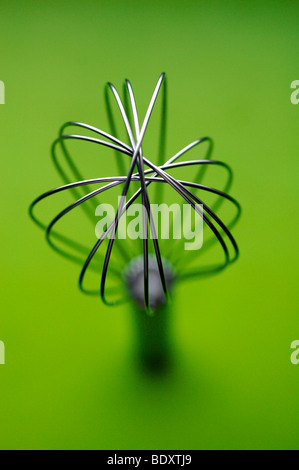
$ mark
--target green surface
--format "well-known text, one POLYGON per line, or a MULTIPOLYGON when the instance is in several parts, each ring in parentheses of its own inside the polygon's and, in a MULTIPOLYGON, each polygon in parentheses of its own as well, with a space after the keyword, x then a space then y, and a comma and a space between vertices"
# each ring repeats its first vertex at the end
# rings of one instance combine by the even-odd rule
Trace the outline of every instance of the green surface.
MULTIPOLYGON (((296 200, 298 196, 299 107, 290 103, 290 83, 298 78, 298 2, 260 1, 243 2, 111 1, 58 2, 0 1, 0 79, 6 84, 6 104, 0 106, 1 190, 1 299, 0 338, 6 345, 6 365, 0 365, 0 447, 5 449, 72 448, 127 449, 298 448, 298 367, 290 363, 290 343, 298 337, 298 216, 296 200), (167 71, 169 89, 168 156, 199 136, 211 135, 215 141, 214 157, 233 166, 235 177, 232 193, 243 205, 243 217, 234 232, 241 249, 240 261, 219 276, 178 286, 173 313, 173 334, 176 346, 177 367, 169 377, 153 380, 137 373, 134 361, 134 327, 130 308, 107 308, 99 300, 84 296, 77 288, 78 268, 52 252, 46 244, 43 235, 28 218, 27 210, 30 202, 41 193, 60 184, 60 180, 50 160, 49 148, 61 124, 72 119, 108 128, 102 89, 108 79, 119 87, 126 76, 132 81, 142 111, 145 106, 161 71, 167 71)), ((106 162, 98 170, 99 177, 107 167, 106 162)))

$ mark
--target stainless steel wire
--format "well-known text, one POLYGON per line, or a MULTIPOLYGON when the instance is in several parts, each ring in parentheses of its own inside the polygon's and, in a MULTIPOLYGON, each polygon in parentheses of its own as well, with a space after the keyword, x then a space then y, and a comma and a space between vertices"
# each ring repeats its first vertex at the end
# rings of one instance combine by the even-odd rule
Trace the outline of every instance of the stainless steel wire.
MULTIPOLYGON (((198 139, 184 147, 163 164, 162 159, 165 149, 165 121, 166 95, 165 76, 164 72, 158 79, 143 121, 140 125, 133 89, 129 80, 125 80, 126 105, 124 105, 115 87, 109 82, 105 94, 109 120, 113 131, 115 127, 108 91, 112 92, 115 99, 129 139, 129 145, 118 138, 93 126, 74 121, 68 122, 62 126, 58 137, 52 145, 52 156, 55 165, 66 184, 45 193, 34 200, 30 207, 30 216, 46 233, 46 239, 52 248, 72 260, 83 265, 79 278, 79 287, 83 292, 93 295, 100 295, 106 304, 115 305, 124 299, 109 301, 106 296, 106 282, 108 271, 121 279, 121 271, 111 263, 111 254, 115 243, 126 263, 133 257, 115 242, 120 219, 128 208, 141 196, 143 207, 143 255, 144 305, 146 310, 150 312, 149 283, 149 230, 153 241, 154 252, 165 300, 169 297, 162 256, 152 213, 148 189, 151 184, 157 184, 162 189, 166 183, 198 213, 212 233, 213 237, 204 247, 204 250, 216 242, 220 244, 224 257, 223 261, 215 265, 206 266, 196 270, 187 269, 187 263, 182 267, 177 259, 177 281, 196 276, 204 276, 220 272, 237 259, 239 254, 238 246, 231 232, 241 213, 240 204, 228 194, 232 181, 232 171, 226 163, 210 159, 213 143, 208 137, 198 139), (123 186, 116 216, 97 241, 90 252, 87 248, 54 230, 58 222, 69 213, 87 201, 92 201, 94 197, 118 186, 123 186), (118 169, 120 175, 85 180, 73 161, 65 145, 67 140, 82 141, 106 147, 115 151, 118 159, 118 169), (158 166, 144 156, 142 145, 149 121, 162 84, 164 85, 161 137, 158 166), (52 195, 69 190, 73 191, 76 200, 59 213, 48 225, 43 222, 34 214, 35 206, 52 195), (84 281, 87 270, 92 269, 91 262, 104 241, 108 236, 108 245, 104 258, 99 290, 85 288, 84 281), (220 190, 198 183, 209 165, 221 167, 227 172, 228 177, 224 189, 220 190), (195 182, 176 179, 168 173, 173 168, 196 167, 198 171, 195 182), (227 226, 215 213, 225 199, 234 205, 236 209, 235 215, 227 226), (209 144, 205 159, 179 161, 188 151, 205 142, 209 144), (71 182, 57 159, 57 146, 59 145, 76 181, 71 182), (217 201, 210 207, 193 192, 198 189, 218 196, 217 201), (66 130, 71 127, 93 132, 94 137, 77 134, 65 134, 66 130), (82 255, 76 256, 61 248, 55 241, 62 242, 82 255), (129 196, 130 185, 132 181, 140 183, 140 187, 133 195, 129 196), (127 175, 123 174, 125 167, 122 159, 127 157, 131 159, 127 175), (131 126, 128 115, 128 103, 134 120, 131 126), (90 186, 104 183, 108 183, 92 191, 90 186), (80 195, 78 188, 84 189, 84 196, 80 195)), ((93 217, 93 212, 85 208, 88 216, 93 217)))

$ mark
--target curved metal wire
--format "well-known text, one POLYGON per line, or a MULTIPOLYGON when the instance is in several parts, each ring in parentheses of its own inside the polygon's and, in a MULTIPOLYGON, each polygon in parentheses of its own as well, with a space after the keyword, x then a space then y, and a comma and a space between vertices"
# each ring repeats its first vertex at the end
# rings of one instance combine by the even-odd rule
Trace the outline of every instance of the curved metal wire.
MULTIPOLYGON (((196 275, 204 276, 220 272, 237 259, 239 254, 238 246, 230 230, 236 223, 241 213, 240 204, 227 193, 232 184, 232 171, 228 165, 220 161, 210 159, 214 142, 208 137, 201 138, 187 145, 163 164, 162 159, 165 148, 165 125, 166 87, 164 86, 162 119, 158 166, 144 156, 142 146, 145 133, 160 89, 164 80, 165 74, 161 74, 155 87, 141 127, 139 121, 136 103, 131 83, 126 79, 124 84, 126 101, 124 105, 116 89, 110 82, 107 86, 105 97, 112 130, 116 129, 107 90, 112 92, 115 99, 128 135, 129 145, 118 138, 93 126, 74 121, 69 121, 61 127, 58 138, 52 144, 52 159, 65 184, 43 194, 34 200, 29 209, 30 216, 46 233, 46 238, 50 246, 59 253, 72 260, 83 264, 79 279, 80 290, 91 295, 101 295, 103 301, 109 305, 114 305, 124 300, 121 298, 112 302, 106 299, 106 283, 108 271, 121 279, 121 273, 118 267, 111 264, 111 256, 120 219, 128 208, 141 196, 143 211, 143 253, 144 297, 145 309, 150 313, 149 284, 149 229, 152 236, 156 261, 163 291, 166 301, 168 297, 167 283, 165 277, 162 257, 151 208, 148 187, 153 183, 167 184, 198 213, 210 230, 213 236, 208 245, 217 242, 223 251, 224 259, 218 264, 203 267, 196 271, 189 271, 183 268, 177 270, 178 279, 186 279, 196 275), (82 206, 90 218, 94 213, 83 204, 88 201, 93 201, 94 197, 118 186, 122 186, 121 196, 115 218, 108 226, 89 253, 87 248, 54 230, 57 223, 77 207, 82 206), (124 173, 125 165, 124 159, 130 157, 128 175, 85 179, 73 161, 66 145, 67 140, 78 140, 99 145, 115 151, 119 159, 118 170, 124 173), (195 182, 177 179, 170 175, 169 171, 175 168, 190 167, 198 167, 196 182, 201 180, 208 166, 218 166, 223 168, 228 175, 224 188, 220 190, 195 182), (76 198, 74 202, 61 211, 50 223, 46 224, 35 215, 35 206, 50 196, 66 191, 71 190, 76 198), (108 236, 108 246, 104 257, 100 288, 95 290, 88 289, 83 285, 87 269, 93 269, 91 262, 102 244, 108 236), (235 206, 236 214, 227 226, 215 212, 225 199, 235 206), (179 161, 188 151, 205 142, 209 144, 205 159, 179 161), (71 182, 58 160, 56 150, 59 145, 76 182, 71 182), (194 193, 194 189, 212 193, 218 197, 215 203, 210 207, 194 193), (69 126, 87 130, 102 137, 101 139, 78 134, 63 134, 69 126), (54 239, 83 255, 85 259, 74 255, 57 245, 54 239), (126 201, 132 181, 140 183, 140 188, 126 201), (107 183, 99 188, 92 190, 89 186, 107 183), (132 119, 128 117, 128 103, 131 109, 132 119), (83 189, 83 195, 78 191, 83 189)), ((126 264, 131 258, 127 252, 116 243, 126 264)))

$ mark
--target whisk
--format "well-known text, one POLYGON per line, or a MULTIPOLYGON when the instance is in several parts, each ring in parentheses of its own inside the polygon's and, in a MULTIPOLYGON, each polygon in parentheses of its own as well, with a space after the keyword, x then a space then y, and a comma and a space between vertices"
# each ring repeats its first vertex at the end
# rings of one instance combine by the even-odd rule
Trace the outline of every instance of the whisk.
MULTIPOLYGON (((139 119, 133 89, 129 80, 125 80, 123 102, 114 85, 108 82, 105 92, 106 103, 112 134, 103 131, 96 127, 76 121, 70 121, 63 125, 57 138, 52 145, 52 155, 54 163, 64 181, 64 185, 44 193, 32 202, 30 209, 30 216, 46 233, 46 238, 51 247, 64 256, 83 265, 79 278, 79 287, 85 294, 100 295, 106 305, 116 305, 130 297, 137 307, 141 341, 144 350, 150 362, 157 364, 165 354, 167 339, 167 323, 168 311, 167 307, 175 284, 193 277, 201 277, 219 273, 238 258, 239 252, 237 244, 231 232, 241 213, 240 205, 228 192, 232 183, 232 171, 226 163, 211 159, 213 140, 208 137, 198 138, 165 161, 166 103, 167 92, 165 73, 159 77, 141 125, 139 119), (188 260, 181 267, 180 259, 173 261, 163 255, 152 212, 149 191, 149 186, 156 186, 158 196, 163 192, 165 185, 173 190, 184 204, 188 204, 210 230, 212 237, 204 245, 200 252, 207 249, 212 245, 218 243, 223 253, 223 259, 217 263, 191 269, 188 260), (56 231, 56 224, 70 212, 99 195, 103 194, 116 187, 122 188, 115 217, 102 232, 85 259, 77 255, 85 252, 81 244, 56 231), (119 175, 85 179, 75 164, 66 145, 69 140, 87 142, 115 150, 119 175), (120 254, 125 260, 126 266, 121 272, 111 264, 111 257, 114 246, 118 245, 117 232, 123 216, 138 198, 142 200, 142 255, 131 255, 130 248, 125 249, 119 246, 120 254), (160 142, 157 165, 143 154, 143 141, 160 89, 163 89, 160 142), (35 206, 49 197, 71 190, 77 199, 65 208, 47 225, 35 215, 35 206), (228 175, 224 188, 219 190, 201 183, 207 167, 222 167, 228 175), (111 91, 115 99, 127 134, 129 143, 124 142, 116 136, 116 128, 110 100, 111 91), (117 277, 119 281, 124 287, 125 294, 111 299, 107 299, 106 286, 108 272, 117 277), (216 213, 225 200, 230 202, 235 208, 235 214, 226 225, 216 213), (89 268, 101 271, 101 279, 96 290, 85 286, 85 277, 89 268), (187 153, 205 143, 207 147, 205 158, 200 160, 181 160, 187 153), (183 170, 187 168, 192 169, 196 181, 187 181, 176 178, 170 174, 173 169, 183 170), (59 146, 76 182, 71 182, 56 155, 59 146), (107 246, 101 268, 92 266, 95 256, 106 241, 107 246), (217 199, 211 207, 195 194, 197 190, 215 195, 217 199), (83 131, 87 131, 93 135, 72 134, 64 133, 71 127, 83 131), (138 189, 131 195, 131 183, 138 184, 138 189), (91 185, 103 185, 97 189, 89 190, 91 185), (129 161, 129 169, 126 173, 125 159, 129 161), (71 247, 76 254, 70 253, 65 247, 71 247), (148 249, 151 238, 153 250, 148 249), (63 248, 55 242, 62 244, 63 248)), ((189 253, 189 261, 195 257, 189 253)))

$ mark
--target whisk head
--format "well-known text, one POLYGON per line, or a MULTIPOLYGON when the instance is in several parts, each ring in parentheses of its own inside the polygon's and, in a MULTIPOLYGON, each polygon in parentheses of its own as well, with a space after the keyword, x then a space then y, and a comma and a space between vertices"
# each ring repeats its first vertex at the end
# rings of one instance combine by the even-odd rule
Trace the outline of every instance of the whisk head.
MULTIPOLYGON (((125 98, 123 102, 115 87, 109 82, 106 88, 106 101, 108 116, 112 130, 116 133, 115 122, 108 92, 112 92, 117 104, 128 138, 128 144, 116 136, 90 125, 75 121, 66 122, 52 146, 52 155, 55 165, 64 181, 64 185, 42 194, 30 205, 30 214, 33 219, 46 233, 46 238, 51 247, 68 258, 83 265, 79 279, 80 289, 87 294, 100 295, 105 303, 112 305, 125 300, 123 296, 111 301, 107 299, 106 284, 108 271, 127 287, 127 297, 133 297, 139 306, 143 306, 147 311, 151 311, 166 301, 174 283, 196 276, 206 276, 220 272, 237 259, 239 251, 231 230, 239 218, 241 210, 239 203, 228 194, 232 181, 232 173, 230 167, 223 162, 211 159, 213 143, 209 137, 203 137, 194 141, 165 161, 166 105, 166 85, 165 74, 161 74, 156 85, 142 123, 140 125, 133 89, 129 81, 125 79, 125 98), (183 204, 187 204, 209 229, 212 236, 199 251, 201 254, 214 244, 218 243, 223 253, 223 261, 193 269, 189 266, 200 253, 188 252, 182 253, 182 246, 173 246, 168 240, 168 253, 166 257, 161 251, 161 242, 158 235, 149 192, 151 185, 157 188, 156 195, 162 194, 166 185, 178 196, 183 204), (80 206, 94 222, 96 205, 92 209, 84 207, 86 203, 90 203, 100 195, 108 195, 112 189, 121 188, 116 214, 102 229, 92 249, 84 256, 86 248, 76 241, 57 231, 56 224, 80 206), (69 141, 85 142, 115 151, 118 175, 85 179, 75 164, 67 147, 69 141), (131 245, 127 247, 120 243, 117 234, 124 217, 137 200, 142 201, 142 235, 141 239, 142 251, 141 256, 134 254, 131 245), (162 112, 158 164, 154 163, 144 155, 143 149, 144 137, 161 87, 163 89, 162 112), (36 205, 55 194, 60 194, 70 190, 76 197, 75 201, 59 212, 50 223, 46 224, 36 217, 34 210, 36 205), (219 190, 201 183, 202 179, 208 167, 218 167, 225 170, 227 177, 224 188, 219 190), (225 223, 216 213, 225 200, 235 207, 235 213, 229 222, 225 223), (86 288, 85 277, 89 268, 101 273, 101 280, 97 289, 86 288), (181 160, 183 156, 205 143, 208 147, 204 159, 181 160), (190 168, 193 178, 189 180, 174 177, 171 173, 175 170, 181 171, 190 168), (70 180, 57 157, 59 147, 75 182, 70 180), (212 194, 216 199, 210 206, 198 195, 198 191, 204 194, 212 194), (101 266, 94 261, 105 242, 106 246, 101 266), (90 134, 67 134, 66 130, 72 127, 90 134), (110 256, 117 245, 119 252, 119 256, 113 264, 110 256), (125 269, 119 269, 119 260, 121 256, 125 261, 125 269), (133 184, 138 185, 138 189, 131 194, 133 184), (126 160, 129 166, 126 171, 126 160)), ((113 292, 117 294, 120 290, 116 287, 113 292)), ((136 240, 136 244, 140 245, 140 240, 136 240)))

